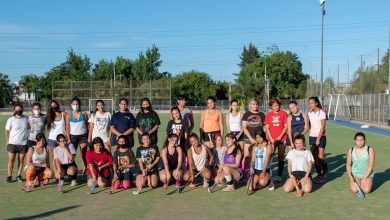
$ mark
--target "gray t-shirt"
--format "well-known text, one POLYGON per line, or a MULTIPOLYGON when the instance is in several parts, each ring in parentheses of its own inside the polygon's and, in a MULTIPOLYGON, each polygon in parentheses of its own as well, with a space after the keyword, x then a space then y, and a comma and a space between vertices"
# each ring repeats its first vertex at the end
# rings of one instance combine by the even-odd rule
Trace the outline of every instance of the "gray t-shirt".
POLYGON ((44 133, 45 131, 46 119, 46 115, 42 114, 41 114, 37 117, 33 116, 29 116, 28 119, 29 124, 30 126, 30 130, 29 134, 28 139, 32 141, 36 141, 36 135, 39 133, 44 133))

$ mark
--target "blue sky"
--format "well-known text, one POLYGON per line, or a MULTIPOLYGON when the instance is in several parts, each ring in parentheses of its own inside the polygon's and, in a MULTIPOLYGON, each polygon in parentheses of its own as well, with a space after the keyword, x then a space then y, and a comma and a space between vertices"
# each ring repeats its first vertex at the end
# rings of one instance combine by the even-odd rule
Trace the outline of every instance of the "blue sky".
MULTIPOLYGON (((318 0, 242 1, 226 0, 210 1, 201 0, 195 1, 101 1, 97 0, 81 1, 70 0, 66 1, 18 1, 2 1, 0 8, 0 72, 9 75, 12 81, 18 80, 21 75, 31 73, 42 75, 52 67, 65 61, 67 50, 71 47, 78 53, 88 56, 94 64, 100 59, 114 59, 119 56, 135 59, 139 53, 154 44, 159 48, 163 62, 160 71, 167 71, 176 74, 194 69, 208 73, 216 80, 233 80, 233 73, 239 72, 239 56, 244 46, 252 42, 262 51, 272 44, 277 44, 281 50, 289 50, 297 53, 303 64, 303 71, 319 77, 320 67, 321 8, 318 0)), ((375 65, 378 47, 382 57, 389 45, 390 5, 389 0, 360 1, 342 0, 344 1, 327 0, 326 7, 324 42, 324 78, 329 76, 337 78, 337 65, 340 65, 340 82, 347 82, 347 63, 350 62, 350 72, 355 72, 360 63, 361 54, 366 65, 375 65)))

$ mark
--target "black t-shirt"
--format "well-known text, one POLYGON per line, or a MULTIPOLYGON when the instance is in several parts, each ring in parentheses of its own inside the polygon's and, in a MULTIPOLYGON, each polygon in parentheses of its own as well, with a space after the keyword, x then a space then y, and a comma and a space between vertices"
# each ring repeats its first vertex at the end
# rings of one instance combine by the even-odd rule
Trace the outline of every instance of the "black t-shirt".
MULTIPOLYGON (((141 146, 137 148, 136 154, 136 158, 139 159, 141 158, 144 166, 144 168, 148 165, 152 164, 156 159, 158 157, 160 157, 160 153, 158 147, 155 145, 154 145, 147 147, 141 146)), ((157 165, 153 168, 154 169, 149 171, 154 171, 158 167, 157 165)))
MULTIPOLYGON (((118 165, 119 166, 126 166, 130 164, 134 164, 135 166, 136 160, 133 151, 129 148, 128 150, 124 152, 120 152, 119 149, 114 152, 113 159, 114 163, 118 165)), ((127 169, 122 169, 122 171, 123 173, 131 171, 130 170, 130 168, 125 168, 127 169)))
MULTIPOLYGON (((263 112, 253 113, 249 111, 243 115, 242 121, 246 121, 247 122, 247 126, 246 127, 252 138, 256 138, 255 137, 256 132, 263 129, 265 119, 265 115, 263 112)), ((249 137, 248 138, 249 140, 249 137)))
POLYGON ((174 122, 174 120, 170 120, 168 123, 166 132, 167 132, 168 136, 170 134, 175 134, 179 136, 180 138, 180 145, 184 151, 183 147, 185 146, 185 133, 187 133, 189 129, 188 124, 184 121, 182 119, 180 123, 179 123, 174 122))
MULTIPOLYGON (((136 117, 136 126, 141 129, 141 130, 143 133, 148 132, 156 125, 160 125, 160 120, 158 115, 155 111, 151 110, 149 112, 145 113, 139 112, 136 117)), ((157 135, 157 130, 151 134, 150 135, 151 145, 157 144, 158 140, 157 135)), ((139 142, 141 145, 141 136, 142 135, 138 134, 139 142)))

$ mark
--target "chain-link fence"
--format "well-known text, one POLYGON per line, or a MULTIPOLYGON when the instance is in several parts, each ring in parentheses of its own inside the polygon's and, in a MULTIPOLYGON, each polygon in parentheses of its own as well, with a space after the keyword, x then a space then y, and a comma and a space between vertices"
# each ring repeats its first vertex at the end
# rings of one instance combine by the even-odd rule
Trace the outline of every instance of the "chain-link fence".
POLYGON ((143 98, 149 98, 153 104, 153 108, 157 110, 170 108, 172 102, 171 97, 171 78, 164 78, 159 80, 139 81, 132 80, 128 81, 115 81, 117 82, 109 81, 56 81, 52 82, 52 99, 56 100, 61 105, 63 110, 70 110, 70 98, 77 96, 82 101, 82 107, 84 110, 93 111, 95 106, 91 109, 90 100, 97 101, 95 99, 112 100, 112 104, 106 105, 108 111, 112 111, 117 110, 119 98, 127 98, 129 102, 129 108, 135 109, 140 107, 140 100, 143 98))

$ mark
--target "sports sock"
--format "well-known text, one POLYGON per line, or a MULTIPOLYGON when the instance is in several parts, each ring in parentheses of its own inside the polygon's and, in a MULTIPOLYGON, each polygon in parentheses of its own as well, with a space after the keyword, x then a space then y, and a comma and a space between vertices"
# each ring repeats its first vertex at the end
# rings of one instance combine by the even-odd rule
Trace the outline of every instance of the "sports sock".
POLYGON ((316 163, 315 168, 318 175, 322 175, 321 170, 321 165, 318 164, 318 166, 316 163))
POLYGON ((325 159, 321 159, 320 162, 321 162, 321 166, 323 173, 328 173, 328 167, 327 163, 325 159))
POLYGON ((282 161, 278 161, 278 176, 282 176, 284 165, 284 160, 282 161))
POLYGON ((227 185, 232 185, 233 181, 232 183, 232 177, 230 176, 225 176, 225 178, 227 185))

